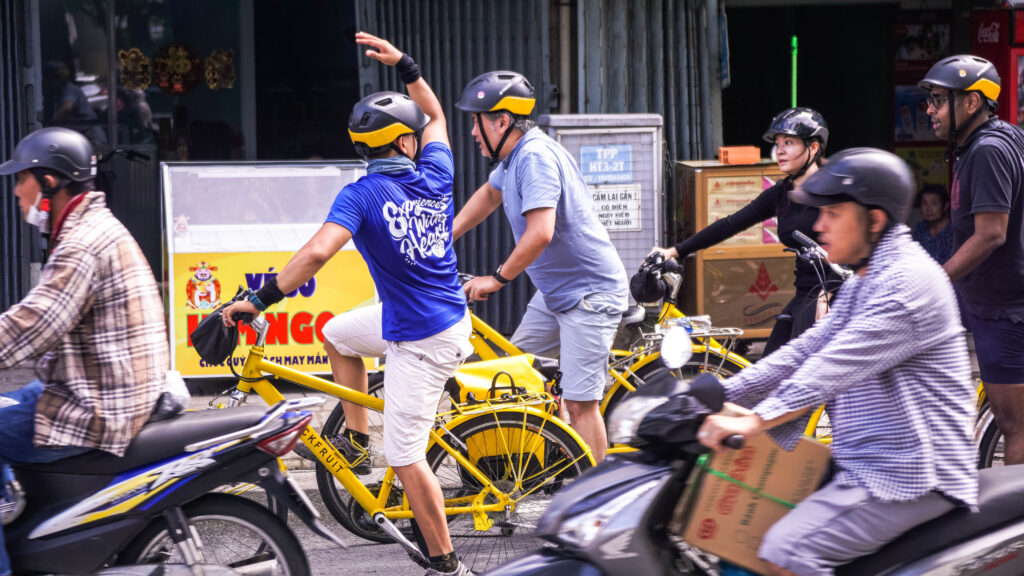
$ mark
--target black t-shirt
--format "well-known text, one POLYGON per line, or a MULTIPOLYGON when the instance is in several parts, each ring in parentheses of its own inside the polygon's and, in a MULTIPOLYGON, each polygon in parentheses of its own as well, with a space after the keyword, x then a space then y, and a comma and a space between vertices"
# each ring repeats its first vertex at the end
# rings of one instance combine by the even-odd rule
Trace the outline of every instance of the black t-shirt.
POLYGON ((954 234, 954 254, 974 233, 974 213, 1007 213, 1009 217, 1005 242, 956 284, 967 309, 980 317, 994 319, 1002 317, 1024 322, 1024 212, 1024 131, 994 117, 975 130, 957 151, 958 155, 954 167, 951 194, 951 224, 954 234))
MULTIPOLYGON (((675 246, 681 259, 693 252, 711 247, 760 222, 775 217, 777 221, 779 238, 785 246, 798 249, 802 247, 793 237, 793 232, 798 230, 817 242, 817 233, 812 229, 819 212, 818 208, 791 202, 788 192, 793 188, 790 179, 784 179, 764 191, 748 204, 735 213, 713 223, 675 246)), ((808 292, 820 286, 820 280, 812 265, 797 258, 794 284, 799 292, 808 292)), ((832 271, 828 270, 830 285, 839 286, 839 279, 832 271)))

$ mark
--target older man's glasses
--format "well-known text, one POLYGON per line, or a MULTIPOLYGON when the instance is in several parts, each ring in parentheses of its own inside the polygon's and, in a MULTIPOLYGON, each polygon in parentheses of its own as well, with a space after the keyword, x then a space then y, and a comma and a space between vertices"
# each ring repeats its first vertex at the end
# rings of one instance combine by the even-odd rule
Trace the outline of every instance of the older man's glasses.
POLYGON ((933 95, 929 94, 926 99, 927 103, 932 107, 937 110, 943 107, 948 102, 949 98, 947 95, 938 95, 940 94, 933 95))

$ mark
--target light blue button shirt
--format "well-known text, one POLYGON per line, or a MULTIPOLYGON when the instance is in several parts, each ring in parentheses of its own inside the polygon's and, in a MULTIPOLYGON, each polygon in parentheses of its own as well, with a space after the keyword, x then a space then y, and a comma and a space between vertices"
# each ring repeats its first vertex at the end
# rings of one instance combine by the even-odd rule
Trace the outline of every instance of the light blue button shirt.
POLYGON ((593 199, 574 160, 563 147, 535 127, 524 135, 505 159, 490 173, 489 184, 502 193, 503 206, 517 244, 526 229, 526 212, 540 208, 556 208, 556 219, 554 235, 549 245, 527 269, 530 279, 543 295, 547 307, 554 312, 565 311, 578 304, 584 296, 595 293, 608 293, 621 296, 622 310, 627 306, 627 278, 623 264, 606 231, 593 210, 593 199))
MULTIPOLYGON (((765 422, 792 412, 826 403, 833 433, 832 454, 838 470, 834 479, 839 485, 864 487, 875 498, 884 502, 913 500, 934 489, 957 501, 973 506, 977 499, 976 449, 971 436, 975 417, 975 395, 966 343, 952 287, 946 272, 910 237, 909 229, 901 223, 888 232, 876 246, 864 277, 854 276, 840 288, 833 310, 803 335, 724 382, 728 400, 753 409, 765 422)), ((795 445, 809 416, 772 429, 773 437, 788 449, 795 445)))

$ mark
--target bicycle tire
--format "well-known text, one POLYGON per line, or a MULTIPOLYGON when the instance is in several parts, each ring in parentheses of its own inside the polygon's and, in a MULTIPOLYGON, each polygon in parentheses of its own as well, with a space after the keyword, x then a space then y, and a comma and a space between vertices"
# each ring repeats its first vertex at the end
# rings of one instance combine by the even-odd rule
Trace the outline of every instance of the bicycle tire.
MULTIPOLYGON (((278 517, 263 506, 241 497, 219 494, 208 494, 183 506, 183 511, 189 525, 203 544, 202 551, 206 563, 230 567, 254 568, 254 562, 275 561, 273 574, 285 576, 308 576, 310 572, 307 558, 295 535, 278 517), (242 530, 259 538, 253 542, 243 542, 237 537, 242 530), (218 546, 225 539, 231 539, 230 543, 218 546)), ((144 564, 183 563, 178 550, 168 533, 166 521, 162 517, 149 524, 119 555, 119 564, 144 564)))
MULTIPOLYGON (((449 532, 454 549, 461 561, 478 574, 542 546, 542 542, 534 534, 536 523, 554 494, 593 466, 586 447, 550 417, 526 412, 502 411, 474 416, 454 426, 450 432, 467 448, 461 452, 502 491, 518 500, 510 513, 492 514, 493 527, 486 531, 475 531, 473 515, 465 514, 449 517, 449 532)), ((427 450, 427 463, 437 476, 446 498, 479 493, 480 483, 455 462, 451 455, 435 444, 427 450)), ((493 496, 485 496, 485 501, 493 501, 493 496)))
MULTIPOLYGON (((372 520, 369 515, 319 460, 316 464, 316 477, 318 490, 328 511, 346 530, 362 538, 379 543, 394 543, 393 539, 381 530, 372 520)), ((383 414, 372 410, 367 409, 368 413, 371 457, 371 466, 382 469, 387 467, 383 459, 383 414)), ((339 400, 327 419, 321 431, 321 436, 327 438, 341 433, 345 428, 345 413, 339 400)), ((383 399, 384 374, 380 370, 368 373, 368 394, 383 399)), ((400 502, 400 483, 397 479, 392 488, 392 495, 397 494, 400 502)))
POLYGON ((978 446, 978 469, 1003 466, 1005 452, 1002 434, 999 430, 989 403, 986 398, 979 411, 975 427, 974 438, 978 446))
MULTIPOLYGON (((734 361, 716 352, 710 351, 706 364, 702 359, 704 354, 699 355, 701 359, 694 358, 678 369, 677 374, 683 378, 692 378, 702 373, 713 372, 721 378, 729 378, 744 368, 734 361)), ((660 362, 656 360, 641 367, 635 371, 635 375, 626 375, 627 379, 638 389, 642 384, 637 384, 637 377, 642 382, 665 367, 660 362)), ((618 385, 611 392, 611 396, 605 406, 603 416, 606 422, 616 407, 632 393, 624 386, 618 385)))

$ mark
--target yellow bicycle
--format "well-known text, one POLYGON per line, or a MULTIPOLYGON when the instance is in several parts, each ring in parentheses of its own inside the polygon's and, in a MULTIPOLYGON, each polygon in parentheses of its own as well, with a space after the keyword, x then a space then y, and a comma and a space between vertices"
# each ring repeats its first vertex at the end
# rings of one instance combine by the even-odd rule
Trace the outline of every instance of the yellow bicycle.
MULTIPOLYGON (((452 541, 462 561, 479 572, 541 545, 533 536, 533 527, 552 495, 595 464, 590 451, 575 432, 547 409, 552 400, 543 390, 543 380, 535 371, 535 381, 528 388, 522 377, 505 391, 497 380, 479 399, 453 387, 449 389, 463 401, 440 406, 425 458, 441 483, 452 541)), ((414 516, 393 470, 384 463, 374 461, 375 468, 364 482, 352 472, 352 465, 325 437, 333 426, 329 419, 323 436, 307 426, 301 439, 317 458, 318 483, 330 513, 348 530, 372 541, 401 543, 416 560, 423 561, 422 552, 408 539, 413 530, 414 516)), ((269 323, 262 316, 249 323, 257 335, 256 344, 250 348, 239 381, 230 394, 229 406, 242 405, 253 391, 270 405, 284 399, 281 393, 265 373, 363 407, 378 415, 383 411, 384 400, 269 361, 264 358, 264 343, 269 323)), ((382 428, 374 425, 370 436, 382 436, 382 428)), ((531 358, 512 359, 522 364, 531 358)))

